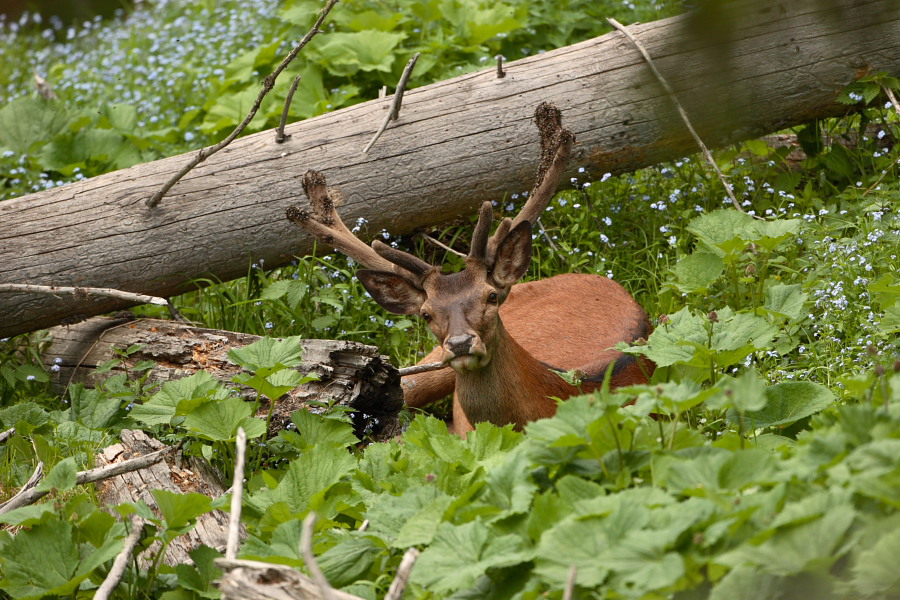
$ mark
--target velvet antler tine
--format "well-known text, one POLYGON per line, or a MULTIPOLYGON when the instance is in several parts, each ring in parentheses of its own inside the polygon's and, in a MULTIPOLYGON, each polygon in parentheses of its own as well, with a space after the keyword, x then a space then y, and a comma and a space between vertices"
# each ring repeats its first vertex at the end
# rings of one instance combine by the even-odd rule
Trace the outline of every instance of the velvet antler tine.
POLYGON ((372 249, 380 256, 391 263, 404 269, 415 276, 414 280, 420 283, 428 273, 438 268, 406 252, 394 248, 378 240, 372 240, 372 249))
POLYGON ((546 207, 556 190, 565 172, 575 139, 574 133, 562 127, 561 113, 557 107, 550 103, 545 102, 537 107, 534 120, 540 132, 542 152, 535 185, 525 205, 512 222, 513 227, 526 220, 534 224, 546 207))
POLYGON ((354 235, 344 224, 335 208, 334 197, 341 198, 337 189, 328 188, 325 176, 318 171, 310 170, 302 177, 302 186, 310 201, 309 209, 291 205, 286 211, 287 218, 294 224, 305 230, 324 243, 332 246, 342 253, 369 269, 392 272, 416 279, 407 269, 379 255, 374 249, 354 235))
POLYGON ((493 209, 490 202, 484 202, 480 208, 478 221, 473 232, 468 259, 476 261, 484 261, 486 256, 487 244, 490 234, 490 230, 493 219, 493 209))

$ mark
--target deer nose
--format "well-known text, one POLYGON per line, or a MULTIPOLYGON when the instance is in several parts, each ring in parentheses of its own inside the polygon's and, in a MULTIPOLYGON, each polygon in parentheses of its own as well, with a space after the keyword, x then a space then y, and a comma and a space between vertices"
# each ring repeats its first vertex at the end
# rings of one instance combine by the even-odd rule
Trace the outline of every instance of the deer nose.
POLYGON ((473 346, 476 339, 474 335, 467 334, 465 335, 461 335, 453 336, 447 339, 444 344, 445 349, 452 353, 455 357, 472 353, 473 346))

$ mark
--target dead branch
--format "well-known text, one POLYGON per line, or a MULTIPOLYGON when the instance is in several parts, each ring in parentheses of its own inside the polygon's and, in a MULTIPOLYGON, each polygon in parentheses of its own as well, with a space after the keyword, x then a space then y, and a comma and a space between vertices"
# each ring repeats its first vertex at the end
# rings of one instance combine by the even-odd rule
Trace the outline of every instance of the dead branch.
POLYGON ((282 143, 291 137, 290 134, 285 134, 285 128, 291 103, 294 95, 301 79, 302 75, 298 74, 294 79, 288 92, 286 97, 279 127, 276 132, 275 142, 282 143))
POLYGON ((304 520, 300 548, 305 563, 312 576, 312 578, 319 590, 323 600, 335 600, 332 588, 317 563, 312 548, 312 540, 314 528, 317 518, 315 512, 310 512, 304 520))
POLYGON ((129 534, 125 539, 124 547, 116 557, 109 573, 94 595, 94 600, 108 600, 115 588, 121 580, 130 561, 134 550, 140 540, 143 529, 143 520, 135 514, 130 518, 131 530, 129 534))
POLYGON ((15 434, 16 431, 14 427, 0 433, 0 444, 4 443, 15 434))
POLYGON ((378 131, 364 149, 362 153, 367 153, 387 128, 389 122, 398 118, 404 92, 412 71, 420 54, 416 53, 408 62, 398 83, 389 112, 378 131))
POLYGON ((419 550, 413 547, 408 549, 400 563, 397 573, 385 597, 385 600, 400 600, 408 583, 409 577, 419 555, 419 550))
POLYGON ((217 144, 200 150, 176 175, 171 178, 150 198, 146 201, 146 205, 151 208, 157 206, 166 193, 182 178, 195 167, 213 154, 227 146, 242 133, 256 115, 264 98, 273 88, 277 78, 316 34, 321 32, 320 28, 328 14, 339 0, 328 0, 315 24, 293 50, 286 56, 275 70, 263 80, 263 86, 252 108, 244 119, 229 136, 217 144))
POLYGON ((244 430, 241 426, 238 431, 236 442, 236 459, 233 483, 231 491, 232 495, 230 509, 230 517, 225 556, 229 559, 236 559, 240 538, 240 524, 245 463, 247 438, 244 430))
MULTIPOLYGON (((158 462, 164 458, 167 454, 181 447, 168 447, 149 454, 121 462, 76 473, 76 486, 111 478, 129 472, 140 470, 158 462)), ((49 493, 48 491, 40 490, 34 487, 30 487, 26 484, 23 489, 7 502, 0 506, 0 515, 20 507, 32 504, 49 493)), ((42 469, 42 462, 38 467, 42 469)), ((42 475, 38 480, 42 479, 42 475)))

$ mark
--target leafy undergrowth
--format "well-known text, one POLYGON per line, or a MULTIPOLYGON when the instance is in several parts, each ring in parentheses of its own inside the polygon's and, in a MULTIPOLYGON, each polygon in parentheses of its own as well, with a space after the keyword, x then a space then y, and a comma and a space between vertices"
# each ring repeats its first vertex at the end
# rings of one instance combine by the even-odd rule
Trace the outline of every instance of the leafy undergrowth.
MULTIPOLYGON (((346 412, 295 413, 293 427, 266 441, 258 406, 302 381, 296 337, 344 338, 376 344, 400 366, 414 362, 433 343, 421 322, 380 312, 353 276, 356 266, 339 256, 303 257, 277 270, 256 263, 236 282, 198 281, 198 291, 173 299, 182 314, 207 326, 272 336, 229 357, 247 371, 226 385, 203 373, 156 388, 146 383, 154 364, 146 361, 90 390, 74 384, 63 397, 52 393, 39 356, 50 340, 45 332, 0 341, 0 428, 17 430, 0 448, 0 496, 9 498, 43 460, 52 500, 0 516, 0 597, 91 596, 108 571, 127 531, 119 515, 139 514, 148 522, 146 545, 158 538, 164 547, 213 507, 228 510, 228 499, 155 491, 158 513, 141 504, 99 508, 94 488, 75 486, 75 472, 89 468, 98 449, 116 442, 122 428, 140 428, 191 455, 205 457, 230 478, 238 426, 251 436, 243 516, 249 535, 241 555, 306 568, 297 545, 305 515, 318 514, 314 550, 331 584, 365 598, 383 597, 407 548, 421 548, 407 598, 560 598, 574 566, 577 598, 900 598, 900 573, 894 565, 900 546, 900 239, 897 114, 879 93, 898 82, 876 74, 849 87, 842 100, 866 111, 794 130, 806 154, 798 159, 788 147, 758 139, 715 153, 745 213, 735 209, 711 169, 695 156, 616 177, 583 167, 537 222, 531 279, 567 272, 597 273, 617 279, 647 308, 656 328, 645 344, 622 349, 651 359, 659 366, 650 385, 570 399, 552 419, 531 423, 523 434, 483 423, 465 440, 449 435, 441 420, 413 415, 400 441, 361 445, 346 412), (243 399, 235 384, 255 390, 251 403, 243 399)), ((0 112, 0 197, 9 198, 207 143, 238 122, 242 100, 306 25, 306 0, 243 6, 224 0, 135 10, 124 20, 63 29, 27 20, 1 28, 3 54, 19 58, 0 65, 5 97, 0 112), (32 66, 50 77, 63 102, 55 105, 29 93, 32 66), (168 81, 175 62, 183 71, 174 94, 168 81)), ((420 84, 479 67, 499 51, 512 58, 541 50, 533 41, 546 38, 548 49, 600 33, 598 13, 646 22, 668 8, 639 1, 617 13, 609 3, 392 2, 343 4, 327 43, 298 63, 311 87, 293 104, 297 119, 373 97, 381 84, 393 85, 409 53, 427 48, 420 84)), ((203 546, 193 553, 194 565, 130 567, 115 595, 121 598, 214 598, 217 551, 203 546)), ((414 239, 367 231, 364 222, 349 225, 457 269, 461 261, 414 239)), ((430 233, 464 251, 472 225, 462 222, 430 233)), ((494 204, 499 217, 516 212, 525 194, 514 190, 494 204)), ((277 101, 252 128, 271 127, 277 101)), ((143 307, 142 316, 166 316, 156 307, 143 307)))

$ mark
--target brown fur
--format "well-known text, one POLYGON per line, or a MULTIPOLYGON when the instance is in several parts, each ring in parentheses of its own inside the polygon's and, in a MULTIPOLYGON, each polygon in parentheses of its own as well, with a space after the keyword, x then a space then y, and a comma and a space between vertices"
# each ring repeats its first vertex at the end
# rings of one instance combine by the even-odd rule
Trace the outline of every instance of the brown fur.
MULTIPOLYGON (((472 429, 472 423, 487 420, 497 424, 513 423, 520 429, 528 420, 555 415, 556 403, 548 397, 568 398, 579 391, 550 370, 548 365, 561 370, 580 369, 589 377, 601 381, 611 361, 627 360, 625 368, 614 369, 612 387, 646 382, 653 369, 652 363, 634 360, 612 349, 620 341, 632 342, 649 335, 651 327, 645 312, 618 282, 596 275, 563 274, 556 277, 515 285, 498 312, 502 321, 491 345, 494 355, 486 366, 474 372, 456 372, 451 368, 405 377, 403 383, 407 405, 422 407, 454 391, 454 430, 461 433, 472 429), (493 405, 485 405, 486 398, 497 398, 493 405)), ((441 361, 444 351, 439 345, 420 362, 424 363, 441 361)), ((580 389, 587 392, 597 386, 596 382, 586 382, 580 389)))

